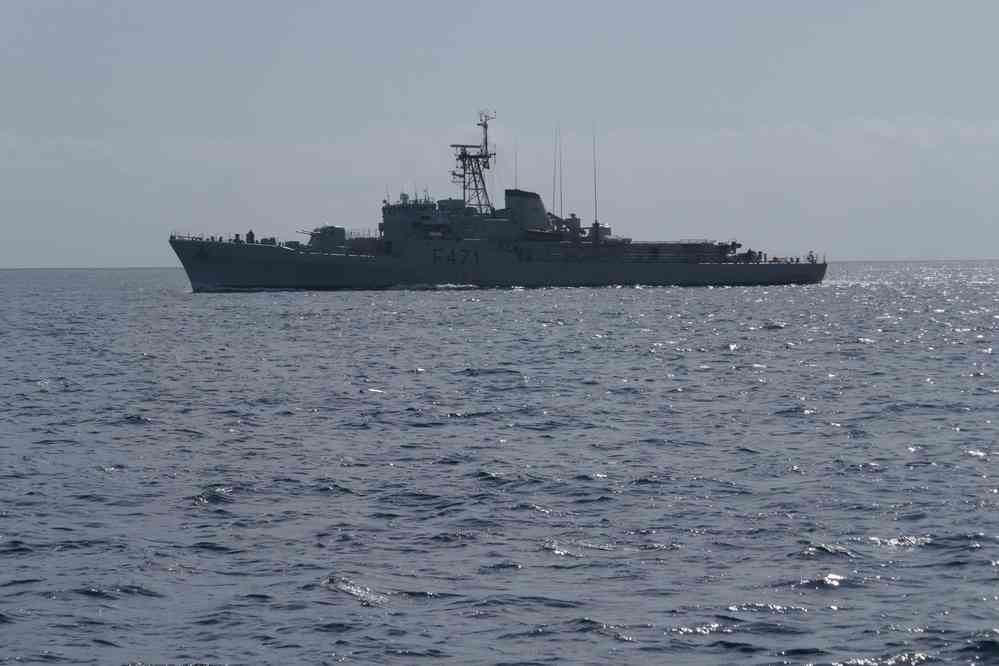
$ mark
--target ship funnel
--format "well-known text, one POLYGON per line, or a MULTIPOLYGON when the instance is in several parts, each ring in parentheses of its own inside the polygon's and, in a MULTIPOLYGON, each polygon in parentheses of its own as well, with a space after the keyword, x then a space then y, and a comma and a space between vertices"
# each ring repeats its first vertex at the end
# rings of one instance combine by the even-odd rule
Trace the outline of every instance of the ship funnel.
POLYGON ((506 189, 505 194, 505 205, 511 216, 522 229, 546 229, 548 225, 547 217, 543 203, 539 194, 533 192, 516 189, 506 189))

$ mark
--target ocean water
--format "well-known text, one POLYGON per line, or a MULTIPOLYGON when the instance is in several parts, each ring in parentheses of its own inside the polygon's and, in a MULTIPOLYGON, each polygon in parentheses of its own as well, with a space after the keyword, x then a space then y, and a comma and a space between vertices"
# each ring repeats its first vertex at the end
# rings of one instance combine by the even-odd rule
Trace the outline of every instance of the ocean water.
POLYGON ((810 287, 467 290, 192 295, 181 269, 0 272, 0 663, 124 664, 128 663, 793 664, 898 665, 999 662, 999 376, 995 362, 999 319, 999 263, 833 263, 825 284, 810 287))

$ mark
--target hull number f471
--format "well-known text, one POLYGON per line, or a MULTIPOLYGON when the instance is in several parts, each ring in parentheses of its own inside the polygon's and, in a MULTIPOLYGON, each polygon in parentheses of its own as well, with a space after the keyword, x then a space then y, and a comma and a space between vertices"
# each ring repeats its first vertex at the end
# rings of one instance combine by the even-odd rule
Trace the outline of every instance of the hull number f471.
POLYGON ((479 265, 479 254, 477 250, 463 249, 453 248, 447 251, 443 248, 435 247, 432 252, 432 260, 433 264, 439 264, 444 263, 461 265, 472 264, 479 265))

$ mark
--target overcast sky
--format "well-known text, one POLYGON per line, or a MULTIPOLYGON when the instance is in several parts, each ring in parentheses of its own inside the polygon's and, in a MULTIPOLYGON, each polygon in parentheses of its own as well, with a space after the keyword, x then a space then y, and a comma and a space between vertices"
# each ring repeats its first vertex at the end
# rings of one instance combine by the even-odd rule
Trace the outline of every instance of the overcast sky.
POLYGON ((0 4, 0 266, 179 266, 166 241, 171 231, 213 234, 253 231, 288 239, 321 223, 375 229, 385 193, 428 189, 436 197, 452 196, 450 142, 477 142, 476 112, 485 107, 498 112, 491 131, 499 155, 491 177, 495 201, 513 184, 516 146, 520 188, 537 190, 551 203, 553 132, 563 136, 565 208, 592 220, 591 136, 596 135, 599 157, 599 218, 618 234, 641 240, 692 238, 736 239, 772 254, 816 250, 832 259, 999 258, 999 94, 994 67, 999 60, 999 3, 922 1, 534 2, 247 2, 6 0, 0 4))

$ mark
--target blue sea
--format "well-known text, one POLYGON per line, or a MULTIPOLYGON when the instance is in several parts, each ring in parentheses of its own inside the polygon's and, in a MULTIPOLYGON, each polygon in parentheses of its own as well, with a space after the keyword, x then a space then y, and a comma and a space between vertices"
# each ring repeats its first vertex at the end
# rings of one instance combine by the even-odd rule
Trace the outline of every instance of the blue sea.
POLYGON ((440 290, 368 292, 193 294, 181 269, 0 270, 0 663, 93 664, 651 664, 846 664, 861 666, 999 662, 999 368, 999 262, 833 263, 825 284, 805 287, 440 290))

